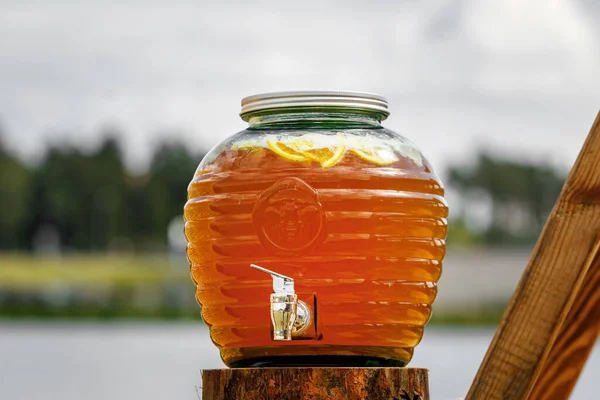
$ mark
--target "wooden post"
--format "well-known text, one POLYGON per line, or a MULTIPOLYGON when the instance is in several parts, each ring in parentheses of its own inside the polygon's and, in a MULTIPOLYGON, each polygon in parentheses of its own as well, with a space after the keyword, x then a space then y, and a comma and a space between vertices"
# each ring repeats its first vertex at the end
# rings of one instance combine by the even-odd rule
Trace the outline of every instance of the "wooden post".
POLYGON ((539 375, 541 383, 535 389, 536 399, 551 398, 541 394, 550 388, 551 383, 560 385, 560 380, 567 380, 551 399, 566 399, 598 335, 598 278, 600 264, 597 260, 600 244, 600 116, 599 112, 585 143, 538 241, 526 269, 510 302, 479 371, 467 396, 467 400, 493 400, 498 399, 525 400, 530 396, 539 375), (560 366, 569 364, 569 368, 565 370, 560 366))
MULTIPOLYGON (((568 399, 591 351, 600 334, 600 257, 597 256, 584 280, 584 284, 579 291, 556 340, 536 381, 529 398, 537 400, 564 400, 568 399)), ((600 392, 600 385, 597 386, 600 392)))
POLYGON ((413 368, 307 368, 251 368, 202 370, 202 400, 318 400, 322 399, 345 400, 430 400, 427 369, 413 368))

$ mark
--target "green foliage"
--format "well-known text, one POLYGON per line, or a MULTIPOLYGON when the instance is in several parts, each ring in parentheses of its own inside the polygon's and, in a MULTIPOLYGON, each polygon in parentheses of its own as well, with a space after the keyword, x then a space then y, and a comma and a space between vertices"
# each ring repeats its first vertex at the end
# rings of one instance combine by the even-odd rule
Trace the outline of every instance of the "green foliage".
POLYGON ((184 257, 170 258, 165 254, 148 256, 93 254, 87 253, 83 255, 53 256, 37 256, 21 254, 0 254, 0 318, 132 318, 171 318, 194 317, 199 319, 200 311, 193 295, 194 286, 189 277, 189 266, 184 257))
POLYGON ((12 156, 4 149, 0 142, 0 249, 5 249, 16 248, 26 240, 26 226, 31 218, 30 211, 32 200, 33 180, 32 173, 16 158, 12 156))
POLYGON ((43 163, 36 172, 36 201, 34 214, 39 222, 56 226, 61 233, 66 246, 78 249, 99 249, 106 248, 111 238, 121 233, 122 210, 125 205, 124 199, 125 187, 125 172, 116 140, 108 138, 95 153, 88 155, 74 149, 50 149, 43 163))
POLYGON ((164 143, 157 149, 152 160, 150 168, 150 179, 147 187, 151 217, 154 223, 155 233, 166 232, 169 223, 173 217, 181 214, 186 198, 187 187, 199 161, 192 159, 184 146, 178 143, 164 143))
MULTIPOLYGON (((448 175, 448 183, 461 194, 464 211, 463 218, 468 218, 473 194, 483 195, 491 204, 491 223, 481 234, 483 242, 487 244, 530 244, 535 242, 561 190, 565 177, 547 164, 536 164, 513 161, 492 156, 482 151, 475 164, 451 166, 448 175)), ((454 228, 460 231, 460 227, 454 228)))
POLYGON ((475 233, 468 228, 463 218, 457 218, 455 219, 451 219, 448 223, 448 227, 447 244, 450 246, 458 246, 469 247, 478 245, 483 244, 484 240, 482 236, 475 233))
POLYGON ((502 303, 496 304, 487 304, 477 309, 471 309, 467 308, 457 309, 453 311, 441 310, 435 310, 435 306, 429 323, 430 325, 445 326, 496 326, 501 321, 504 311, 506 308, 506 304, 502 303))
POLYGON ((186 188, 201 157, 194 157, 181 143, 161 144, 155 154, 148 174, 133 176, 126 171, 116 132, 109 132, 97 150, 89 155, 76 148, 51 147, 38 167, 31 168, 12 156, 0 144, 0 240, 0 249, 31 249, 36 236, 43 227, 50 227, 57 232, 60 243, 64 249, 81 250, 106 250, 121 239, 155 249, 157 244, 163 247, 166 243, 167 227, 172 218, 181 215, 186 198, 186 188))
MULTIPOLYGON (((53 147, 48 150, 41 164, 35 168, 25 165, 0 144, 0 249, 30 249, 36 236, 43 227, 49 226, 56 231, 63 249, 86 250, 102 250, 110 248, 121 239, 142 249, 159 249, 165 247, 168 226, 172 219, 181 215, 186 198, 186 188, 202 156, 192 155, 181 142, 165 142, 159 145, 153 154, 148 174, 132 175, 125 169, 117 132, 104 132, 105 139, 96 151, 89 154, 75 148, 53 147)), ((448 244, 453 245, 481 245, 528 244, 535 242, 563 184, 564 176, 548 165, 518 162, 500 158, 481 151, 475 163, 454 165, 449 168, 447 180, 449 187, 461 195, 462 212, 452 209, 453 219, 449 223, 448 244), (474 229, 471 222, 479 217, 472 215, 474 198, 483 199, 489 203, 490 223, 483 229, 474 229)))

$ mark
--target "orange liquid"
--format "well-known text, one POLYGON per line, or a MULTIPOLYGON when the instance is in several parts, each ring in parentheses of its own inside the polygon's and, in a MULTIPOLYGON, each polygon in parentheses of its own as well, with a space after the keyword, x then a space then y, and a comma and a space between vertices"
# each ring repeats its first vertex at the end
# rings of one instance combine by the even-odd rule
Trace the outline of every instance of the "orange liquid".
POLYGON ((362 365, 404 365, 411 359, 414 348, 422 338, 423 328, 430 317, 445 248, 447 206, 443 198, 443 186, 427 164, 420 167, 405 157, 391 165, 379 166, 368 162, 349 152, 333 167, 324 170, 318 163, 288 161, 268 149, 256 148, 249 150, 227 151, 198 171, 189 188, 185 211, 188 254, 193 279, 197 284, 197 296, 212 338, 227 366, 249 366, 255 361, 292 360, 292 364, 317 363, 329 359, 335 364, 344 358, 374 361, 362 365), (250 262, 294 278, 296 293, 316 311, 317 319, 309 337, 302 340, 272 341, 269 296, 273 291, 271 277, 249 267, 250 262))

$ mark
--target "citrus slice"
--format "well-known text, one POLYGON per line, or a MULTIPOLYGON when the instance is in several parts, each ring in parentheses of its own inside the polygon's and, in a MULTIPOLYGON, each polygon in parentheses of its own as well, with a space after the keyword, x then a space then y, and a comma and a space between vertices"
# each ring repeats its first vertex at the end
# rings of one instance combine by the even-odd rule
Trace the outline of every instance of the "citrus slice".
POLYGON ((392 164, 398 160, 397 156, 394 153, 391 149, 382 147, 376 147, 372 148, 362 149, 355 148, 351 150, 362 159, 371 163, 383 166, 392 164))
POLYGON ((288 160, 295 161, 307 161, 307 158, 305 156, 284 144, 280 142, 276 141, 272 139, 267 139, 267 144, 270 149, 277 154, 282 157, 288 160))
POLYGON ((298 138, 292 138, 284 142, 285 145, 290 148, 299 153, 311 149, 315 146, 313 138, 309 138, 302 136, 298 138))
POLYGON ((328 147, 314 149, 303 151, 302 154, 308 158, 315 161, 319 162, 323 168, 327 168, 331 167, 335 165, 342 160, 346 150, 346 144, 344 135, 342 133, 338 133, 338 139, 336 145, 328 147))

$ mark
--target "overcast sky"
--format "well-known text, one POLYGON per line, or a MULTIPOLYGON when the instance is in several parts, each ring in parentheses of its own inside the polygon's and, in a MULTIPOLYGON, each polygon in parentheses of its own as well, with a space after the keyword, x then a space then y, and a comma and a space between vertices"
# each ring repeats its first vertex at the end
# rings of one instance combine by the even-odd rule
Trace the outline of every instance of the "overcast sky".
POLYGON ((98 142, 102 126, 116 126, 126 133, 123 141, 130 166, 143 169, 151 147, 169 132, 175 132, 195 150, 208 147, 245 126, 238 116, 240 99, 246 95, 273 90, 326 89, 369 91, 387 95, 392 113, 385 125, 413 139, 442 172, 449 162, 467 157, 480 145, 520 157, 549 160, 566 169, 573 162, 600 107, 600 4, 596 0, 532 1, 343 1, 295 2, 285 5, 283 1, 249 2, 118 1, 114 3, 94 1, 30 2, 19 0, 0 0, 0 121, 6 143, 33 161, 49 143, 67 141, 90 148, 98 142))

